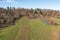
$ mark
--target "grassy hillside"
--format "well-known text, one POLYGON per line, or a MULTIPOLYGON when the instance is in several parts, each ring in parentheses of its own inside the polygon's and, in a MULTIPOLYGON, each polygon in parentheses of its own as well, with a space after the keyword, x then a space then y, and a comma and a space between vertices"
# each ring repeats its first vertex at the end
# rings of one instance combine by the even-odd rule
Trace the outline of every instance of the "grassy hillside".
POLYGON ((52 17, 49 19, 52 20, 59 24, 60 24, 60 19, 52 17))
POLYGON ((52 36, 53 38, 53 34, 55 31, 56 27, 55 27, 51 25, 51 26, 46 24, 44 21, 38 18, 36 19, 32 19, 24 18, 25 17, 22 18, 17 21, 16 21, 15 25, 7 27, 1 30, 0 31, 0 40, 53 40, 53 39, 52 36))

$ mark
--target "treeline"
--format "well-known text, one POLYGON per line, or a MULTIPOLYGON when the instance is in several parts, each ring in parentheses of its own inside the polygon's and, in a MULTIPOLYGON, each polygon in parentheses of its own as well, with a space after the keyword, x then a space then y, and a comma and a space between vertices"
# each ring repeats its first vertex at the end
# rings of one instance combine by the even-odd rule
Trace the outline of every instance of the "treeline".
POLYGON ((12 7, 14 8, 10 7, 6 7, 8 8, 0 8, 0 27, 6 27, 10 25, 14 25, 14 24, 16 20, 22 18, 20 17, 26 16, 33 19, 33 18, 37 18, 41 16, 42 15, 45 17, 53 17, 60 18, 60 11, 53 10, 47 9, 30 9, 20 8, 16 8, 12 7))

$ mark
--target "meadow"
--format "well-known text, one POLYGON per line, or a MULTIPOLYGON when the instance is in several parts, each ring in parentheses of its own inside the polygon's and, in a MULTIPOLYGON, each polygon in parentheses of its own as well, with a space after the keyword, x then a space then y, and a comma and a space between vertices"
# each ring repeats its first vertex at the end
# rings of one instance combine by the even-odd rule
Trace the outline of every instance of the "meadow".
MULTIPOLYGON (((57 34, 56 29, 57 31, 57 26, 51 25, 49 25, 45 22, 39 18, 35 19, 29 19, 25 17, 23 17, 15 22, 15 25, 12 25, 8 27, 0 29, 0 40, 58 40, 57 35, 56 37, 57 34)), ((59 22, 60 23, 59 19, 58 21, 57 19, 56 22, 59 22)), ((55 19, 53 20, 55 21, 55 19)), ((51 19, 52 19, 52 18, 51 17, 51 19)))

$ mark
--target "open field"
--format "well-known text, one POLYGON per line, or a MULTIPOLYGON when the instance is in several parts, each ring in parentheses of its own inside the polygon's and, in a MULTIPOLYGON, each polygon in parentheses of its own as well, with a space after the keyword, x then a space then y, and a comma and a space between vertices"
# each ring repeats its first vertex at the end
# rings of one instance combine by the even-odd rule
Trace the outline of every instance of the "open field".
POLYGON ((16 24, 5 28, 1 30, 0 31, 0 40, 57 40, 57 38, 56 33, 57 35, 56 30, 56 26, 51 25, 47 25, 44 21, 38 18, 36 19, 30 19, 26 18, 23 18, 19 19, 17 22, 16 20, 16 24))

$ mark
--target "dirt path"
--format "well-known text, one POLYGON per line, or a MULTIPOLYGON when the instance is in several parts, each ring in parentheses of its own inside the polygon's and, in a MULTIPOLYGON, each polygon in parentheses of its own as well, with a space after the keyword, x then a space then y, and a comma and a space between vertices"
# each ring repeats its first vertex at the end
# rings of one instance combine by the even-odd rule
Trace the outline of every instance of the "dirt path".
POLYGON ((58 40, 60 40, 60 27, 59 25, 57 29, 58 33, 58 40))
POLYGON ((57 26, 53 33, 52 40, 60 40, 60 26, 57 26))

